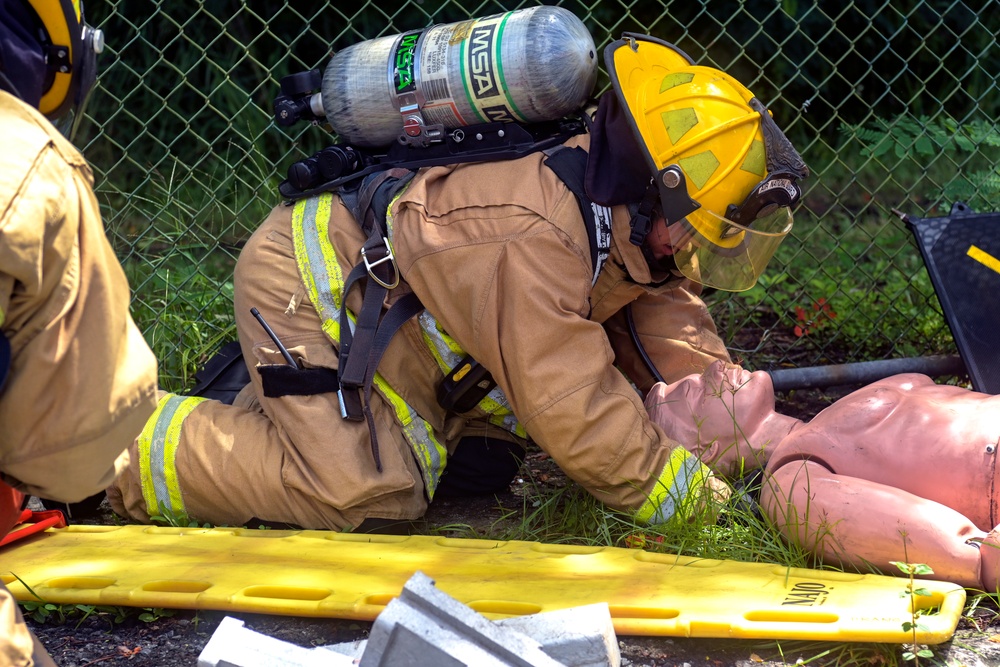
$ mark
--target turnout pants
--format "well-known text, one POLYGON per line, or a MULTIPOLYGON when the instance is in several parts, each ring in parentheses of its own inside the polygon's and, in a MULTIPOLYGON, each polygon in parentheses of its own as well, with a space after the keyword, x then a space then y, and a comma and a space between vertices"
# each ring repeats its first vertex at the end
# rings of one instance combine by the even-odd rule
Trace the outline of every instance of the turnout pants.
POLYGON ((389 403, 377 392, 372 392, 371 405, 377 429, 382 471, 377 470, 371 451, 368 423, 342 420, 335 390, 313 395, 264 396, 257 366, 287 364, 280 352, 250 310, 256 308, 302 368, 337 369, 337 353, 306 293, 296 262, 289 214, 280 207, 252 234, 236 266, 234 301, 237 331, 252 380, 231 406, 214 400, 165 394, 143 432, 131 446, 132 465, 107 491, 112 506, 119 514, 143 522, 167 512, 218 525, 241 525, 254 518, 312 529, 349 529, 368 519, 411 520, 424 515, 427 505, 421 473, 389 403))

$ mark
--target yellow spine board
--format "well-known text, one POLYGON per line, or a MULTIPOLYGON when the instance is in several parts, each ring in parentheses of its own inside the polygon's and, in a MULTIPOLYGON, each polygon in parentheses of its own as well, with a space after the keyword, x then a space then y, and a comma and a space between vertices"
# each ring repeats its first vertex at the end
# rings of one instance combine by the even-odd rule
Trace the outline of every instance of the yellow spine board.
POLYGON ((929 595, 907 596, 908 579, 677 556, 622 548, 420 536, 391 536, 309 531, 168 528, 133 526, 75 526, 47 531, 1 551, 2 580, 19 600, 35 600, 14 575, 25 581, 41 599, 54 603, 205 609, 373 621, 416 570, 434 579, 439 589, 493 620, 607 601, 616 631, 620 635, 792 639, 902 643, 914 641, 902 624, 913 621, 913 601, 923 613, 915 642, 935 645, 951 638, 965 604, 965 590, 954 584, 920 579, 914 587, 926 589, 929 595))

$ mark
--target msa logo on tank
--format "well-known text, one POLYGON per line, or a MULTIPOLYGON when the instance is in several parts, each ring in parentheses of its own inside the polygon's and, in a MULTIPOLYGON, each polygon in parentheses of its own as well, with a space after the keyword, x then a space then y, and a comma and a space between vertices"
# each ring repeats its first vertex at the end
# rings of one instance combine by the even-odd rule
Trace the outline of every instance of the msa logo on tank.
POLYGON ((494 70, 494 64, 492 56, 495 37, 495 24, 474 27, 469 38, 468 65, 474 94, 477 99, 482 99, 496 96, 498 92, 494 70))
POLYGON ((472 104, 481 114, 486 122, 504 121, 509 122, 518 119, 507 103, 507 97, 501 86, 502 82, 498 79, 499 41, 498 28, 501 24, 497 22, 480 22, 471 28, 467 40, 467 67, 469 87, 473 97, 472 104))
POLYGON ((415 53, 419 40, 422 31, 415 31, 401 35, 393 59, 393 74, 395 89, 397 94, 407 93, 416 90, 415 68, 416 64, 415 53))
POLYGON ((483 107, 482 111, 489 122, 513 122, 516 120, 512 115, 509 109, 503 105, 488 107, 483 107))

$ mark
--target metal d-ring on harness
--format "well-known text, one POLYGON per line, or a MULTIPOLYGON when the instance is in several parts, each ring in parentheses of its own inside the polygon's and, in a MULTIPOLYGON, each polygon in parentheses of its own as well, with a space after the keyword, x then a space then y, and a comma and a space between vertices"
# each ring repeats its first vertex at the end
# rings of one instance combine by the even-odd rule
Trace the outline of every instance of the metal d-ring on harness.
POLYGON ((387 237, 383 235, 382 240, 386 255, 380 259, 374 261, 370 261, 365 246, 361 250, 361 256, 365 267, 370 278, 374 280, 383 287, 390 290, 399 285, 399 273, 398 268, 395 263, 395 257, 392 251, 391 245, 387 237), (384 282, 377 274, 374 269, 385 262, 389 262, 393 269, 393 278, 391 283, 384 282))

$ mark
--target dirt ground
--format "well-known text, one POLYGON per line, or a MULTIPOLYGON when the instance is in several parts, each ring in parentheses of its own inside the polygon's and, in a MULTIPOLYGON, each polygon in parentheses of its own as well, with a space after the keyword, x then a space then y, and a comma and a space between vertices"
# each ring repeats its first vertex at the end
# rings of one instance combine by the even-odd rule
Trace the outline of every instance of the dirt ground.
MULTIPOLYGON (((220 612, 182 613, 150 623, 133 620, 114 626, 106 620, 89 621, 79 626, 34 626, 35 631, 59 667, 88 667, 92 665, 123 665, 169 667, 192 667, 220 621, 227 615, 220 612)), ((623 665, 633 667, 773 667, 799 665, 853 665, 874 667, 902 664, 897 647, 789 642, 776 643, 766 641, 618 636, 623 665)), ((355 622, 229 613, 253 631, 307 648, 352 641, 365 637, 370 625, 355 622)), ((977 667, 1000 665, 999 625, 963 620, 951 642, 932 647, 936 657, 922 660, 920 664, 977 667)))
MULTIPOLYGON (((228 615, 244 620, 248 629, 306 648, 365 639, 372 624, 332 619, 315 619, 208 611, 181 611, 144 621, 134 616, 116 624, 109 614, 94 615, 79 624, 76 619, 61 625, 29 623, 60 667, 89 667, 93 665, 149 665, 161 667, 192 667, 221 620, 228 615)), ((806 664, 874 666, 904 664, 899 646, 863 644, 830 644, 814 642, 778 642, 763 640, 737 640, 618 636, 623 665, 634 667, 769 667, 806 664)), ((1000 611, 993 603, 981 606, 961 620, 953 640, 933 647, 934 658, 920 660, 920 664, 975 667, 1000 665, 1000 611)), ((457 523, 487 527, 501 516, 501 507, 519 506, 522 501, 515 487, 509 494, 495 497, 454 500, 434 503, 426 518, 431 525, 457 523)), ((807 418, 851 388, 845 387, 827 391, 809 390, 779 396, 779 408, 785 413, 807 418)), ((532 475, 536 482, 563 484, 558 469, 546 467, 545 457, 529 457, 526 465, 533 466, 532 475)))

